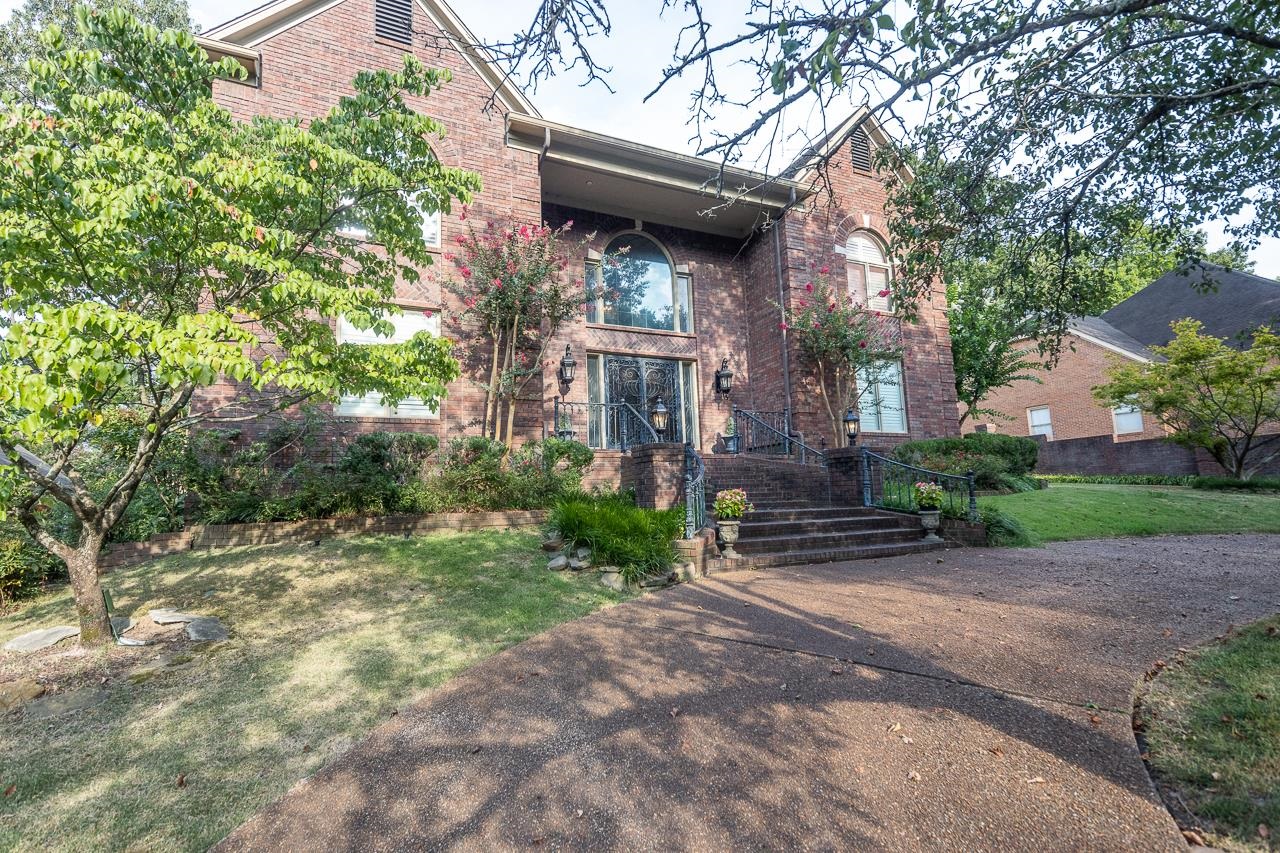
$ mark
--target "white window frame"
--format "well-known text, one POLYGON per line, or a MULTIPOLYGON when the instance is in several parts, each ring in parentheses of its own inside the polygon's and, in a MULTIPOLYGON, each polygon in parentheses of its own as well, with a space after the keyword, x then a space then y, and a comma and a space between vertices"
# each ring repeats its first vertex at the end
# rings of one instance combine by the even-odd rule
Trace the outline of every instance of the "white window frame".
MULTIPOLYGON (((612 328, 634 330, 641 333, 676 334, 694 334, 696 330, 694 311, 693 281, 687 264, 676 264, 667 247, 648 232, 629 230, 612 235, 606 244, 606 249, 619 239, 637 235, 653 243, 665 256, 671 272, 671 298, 674 329, 662 329, 610 323, 605 320, 605 301, 602 294, 587 300, 589 307, 587 322, 612 328), (685 313, 682 324, 682 308, 685 313)), ((584 259, 584 284, 586 290, 604 291, 603 266, 604 255, 591 249, 584 259)))
MULTIPOLYGON (((427 214, 416 199, 411 204, 418 212, 422 220, 422 234, 424 241, 430 249, 438 250, 442 248, 442 217, 439 209, 427 214)), ((368 241, 370 233, 368 229, 360 225, 351 224, 337 229, 339 235, 347 238, 363 242, 368 241)), ((346 205, 351 203, 350 199, 344 198, 340 200, 340 205, 346 205)))
MULTIPOLYGON (((385 405, 378 391, 362 395, 343 394, 334 408, 334 415, 341 417, 360 417, 411 420, 438 420, 440 416, 438 403, 429 405, 419 398, 407 398, 395 407, 385 405)), ((377 336, 370 330, 358 330, 344 317, 338 320, 336 336, 339 343, 365 344, 386 343, 404 343, 421 330, 436 336, 440 334, 440 314, 424 309, 402 309, 403 313, 387 317, 396 327, 392 337, 377 336)))
POLYGON ((895 311, 891 295, 881 297, 878 290, 873 294, 871 288, 872 270, 883 275, 884 287, 880 290, 890 290, 893 277, 892 266, 880 241, 868 231, 856 231, 848 236, 845 245, 834 248, 836 252, 845 256, 849 288, 849 296, 855 300, 861 295, 863 303, 868 310, 889 314, 895 311), (855 293, 851 268, 860 270, 862 294, 855 293))
POLYGON ((905 389, 905 373, 902 361, 880 362, 876 369, 875 382, 870 382, 866 371, 859 370, 857 377, 859 390, 858 409, 861 427, 864 432, 901 435, 909 433, 905 389), (901 423, 886 423, 886 411, 896 411, 901 423), (886 389, 897 389, 891 392, 898 398, 886 408, 886 389), (899 428, 885 428, 892 425, 899 428))
POLYGON ((1036 406, 1027 408, 1027 417, 1029 436, 1042 435, 1048 440, 1054 440, 1052 418, 1050 407, 1046 406, 1036 406), (1042 425, 1048 430, 1047 433, 1042 433, 1036 432, 1037 425, 1033 417, 1033 413, 1042 411, 1046 414, 1046 422, 1042 425))
POLYGON ((1142 411, 1136 406, 1129 404, 1114 407, 1111 411, 1113 420, 1113 430, 1115 435, 1132 435, 1144 432, 1145 424, 1142 411), (1121 418, 1137 415, 1137 429, 1121 429, 1121 418))

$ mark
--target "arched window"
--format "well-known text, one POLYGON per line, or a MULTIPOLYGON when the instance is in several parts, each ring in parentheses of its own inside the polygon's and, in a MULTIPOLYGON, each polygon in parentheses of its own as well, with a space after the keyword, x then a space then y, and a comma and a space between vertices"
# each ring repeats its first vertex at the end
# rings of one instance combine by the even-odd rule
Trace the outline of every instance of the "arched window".
POLYGON ((891 269, 880 243, 867 232, 854 232, 847 240, 845 246, 836 250, 846 255, 849 294, 854 300, 862 303, 869 309, 888 313, 893 310, 889 293, 891 269))
POLYGON ((642 233, 626 233, 613 239, 599 261, 588 261, 586 281, 588 289, 588 321, 613 325, 683 332, 692 332, 690 283, 688 276, 677 271, 661 247, 642 233))

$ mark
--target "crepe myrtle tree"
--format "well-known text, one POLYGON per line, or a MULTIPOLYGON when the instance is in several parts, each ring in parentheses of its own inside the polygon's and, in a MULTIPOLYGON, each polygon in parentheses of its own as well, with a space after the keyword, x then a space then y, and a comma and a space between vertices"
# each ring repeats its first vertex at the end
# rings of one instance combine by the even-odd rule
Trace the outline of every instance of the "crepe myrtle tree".
POLYGON ((477 176, 440 165, 431 147, 444 128, 409 107, 406 96, 426 96, 449 78, 407 56, 400 71, 362 72, 332 112, 309 122, 260 118, 241 124, 211 99, 214 79, 244 74, 231 59, 212 63, 189 33, 144 26, 122 9, 94 12, 81 8, 77 19, 82 47, 68 48, 57 27, 44 33, 42 54, 27 65, 33 100, 8 99, 0 113, 0 307, 5 327, 0 354, 0 510, 15 516, 37 542, 68 565, 84 644, 106 643, 111 633, 97 575, 100 547, 129 505, 167 434, 221 417, 223 423, 345 393, 378 393, 390 404, 411 396, 437 401, 458 372, 448 341, 421 334, 399 345, 357 346, 338 342, 335 317, 388 336, 396 280, 414 281, 430 259, 422 234, 422 212, 467 199, 480 187, 477 176), (123 408, 140 418, 144 427, 117 477, 92 489, 76 465, 104 418, 123 408), (225 379, 245 390, 235 401, 192 407, 197 391, 225 379), (64 504, 75 517, 75 533, 59 539, 46 521, 50 500, 64 504))
POLYGON ((1151 348, 1162 360, 1139 364, 1118 362, 1110 369, 1107 383, 1094 389, 1095 397, 1109 406, 1135 406, 1153 415, 1169 432, 1168 439, 1185 447, 1204 449, 1235 478, 1248 479, 1268 462, 1280 456, 1280 334, 1263 326, 1253 333, 1251 344, 1242 350, 1219 338, 1204 333, 1200 321, 1185 318, 1172 324, 1174 338, 1166 345, 1151 348))
POLYGON ((557 229, 541 224, 488 221, 482 229, 469 224, 467 234, 457 236, 457 249, 446 254, 458 274, 445 285, 458 299, 461 309, 448 319, 451 326, 460 330, 465 323, 483 328, 484 336, 464 336, 475 342, 466 361, 472 366, 476 381, 485 389, 486 399, 483 433, 511 447, 518 396, 535 376, 542 376, 549 347, 564 322, 584 311, 584 284, 568 274, 572 258, 581 258, 592 235, 576 241, 568 237, 573 225, 572 219, 557 229))
POLYGON ((804 285, 804 296, 797 296, 786 310, 780 328, 797 347, 824 404, 830 423, 832 440, 838 445, 844 441, 843 415, 848 408, 860 409, 862 401, 871 388, 886 379, 889 367, 902 357, 900 327, 894 316, 868 310, 854 298, 842 296, 831 281, 829 266, 815 268, 813 279, 804 285))

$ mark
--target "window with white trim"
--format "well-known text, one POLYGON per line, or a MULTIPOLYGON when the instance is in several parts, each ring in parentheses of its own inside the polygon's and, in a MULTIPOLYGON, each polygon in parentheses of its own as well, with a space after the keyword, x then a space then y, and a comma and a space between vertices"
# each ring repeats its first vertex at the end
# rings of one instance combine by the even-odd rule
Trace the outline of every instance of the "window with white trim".
MULTIPOLYGON (((376 335, 372 330, 361 330, 356 328, 345 318, 339 319, 337 336, 340 343, 373 344, 404 343, 419 332, 425 331, 433 335, 440 335, 440 317, 434 313, 420 310, 406 310, 401 314, 389 317, 395 328, 390 337, 376 335)), ((415 419, 435 419, 439 417, 438 406, 434 404, 427 404, 419 398, 407 398, 394 407, 385 405, 378 391, 362 395, 343 395, 335 409, 335 414, 340 416, 415 419)))
POLYGON ((890 290, 891 273, 888 261, 880 244, 866 232, 854 232, 843 247, 838 247, 837 251, 846 256, 849 296, 855 301, 860 302, 871 310, 887 313, 893 312, 890 290))
MULTIPOLYGON (((441 214, 439 210, 425 212, 420 202, 415 198, 412 205, 422 219, 422 237, 428 248, 441 249, 442 232, 441 227, 441 214)), ((336 230, 340 236, 361 241, 369 240, 370 232, 353 209, 341 213, 336 230)), ((342 198, 339 206, 350 206, 352 202, 350 198, 342 198)))
POLYGON ((897 361, 886 361, 876 363, 858 370, 856 375, 859 392, 858 407, 861 427, 864 431, 887 433, 907 433, 902 363, 897 361))
POLYGON ((1027 408, 1027 412, 1030 435, 1041 435, 1052 441, 1053 433, 1049 406, 1027 408))
POLYGON ((1133 405, 1122 405, 1112 409, 1115 434, 1122 435, 1140 433, 1144 430, 1142 411, 1133 405))

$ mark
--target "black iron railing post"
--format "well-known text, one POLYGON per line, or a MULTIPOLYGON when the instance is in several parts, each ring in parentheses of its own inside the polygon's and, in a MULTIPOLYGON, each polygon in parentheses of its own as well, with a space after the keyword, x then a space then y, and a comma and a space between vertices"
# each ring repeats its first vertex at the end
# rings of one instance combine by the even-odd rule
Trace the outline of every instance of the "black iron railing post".
POLYGON ((686 443, 686 450, 684 459, 685 501, 685 539, 692 539, 696 532, 695 522, 694 489, 692 465, 692 447, 686 443))
POLYGON ((968 492, 968 517, 971 522, 977 522, 980 518, 976 497, 976 473, 971 470, 966 473, 968 492))
POLYGON ((870 468, 871 462, 870 452, 864 447, 862 453, 861 478, 862 484, 863 506, 868 507, 872 506, 872 485, 870 468))

